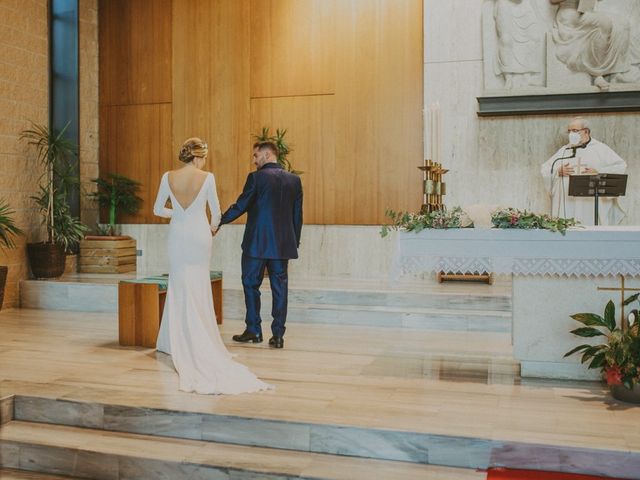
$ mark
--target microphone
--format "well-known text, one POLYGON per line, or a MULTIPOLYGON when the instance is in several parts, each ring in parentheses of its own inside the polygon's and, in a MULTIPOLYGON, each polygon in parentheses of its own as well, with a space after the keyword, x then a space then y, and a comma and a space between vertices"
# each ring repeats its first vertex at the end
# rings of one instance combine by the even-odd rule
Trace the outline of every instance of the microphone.
POLYGON ((572 150, 572 154, 569 156, 562 156, 555 159, 552 163, 550 171, 551 175, 553 175, 553 171, 556 163, 561 160, 575 158, 576 156, 577 149, 580 148, 577 146, 572 146, 564 148, 566 153, 566 149, 570 148, 572 150))

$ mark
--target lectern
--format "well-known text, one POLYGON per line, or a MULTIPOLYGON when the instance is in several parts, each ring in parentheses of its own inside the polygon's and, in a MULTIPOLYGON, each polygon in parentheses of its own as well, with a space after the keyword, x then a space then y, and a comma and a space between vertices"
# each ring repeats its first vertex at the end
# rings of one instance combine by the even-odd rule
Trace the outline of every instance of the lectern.
POLYGON ((569 179, 569 196, 582 197, 594 197, 594 224, 598 226, 599 220, 599 214, 598 210, 600 197, 611 197, 624 196, 626 191, 627 174, 615 174, 601 173, 603 174, 585 175, 571 175, 569 179))

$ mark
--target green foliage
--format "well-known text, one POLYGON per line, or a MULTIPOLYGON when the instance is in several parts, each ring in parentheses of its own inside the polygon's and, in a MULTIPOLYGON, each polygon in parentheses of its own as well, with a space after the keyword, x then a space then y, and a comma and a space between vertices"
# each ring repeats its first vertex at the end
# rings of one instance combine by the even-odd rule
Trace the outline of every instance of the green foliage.
MULTIPOLYGON (((52 242, 62 246, 66 252, 70 252, 77 247, 79 243, 83 238, 88 229, 77 217, 72 216, 66 198, 66 192, 60 188, 54 188, 53 205, 53 223, 55 227, 52 231, 52 242)), ((45 213, 49 210, 49 187, 41 185, 39 194, 31 197, 36 203, 43 215, 43 220, 49 216, 45 213)))
POLYGON ((512 208, 507 208, 498 210, 492 213, 491 221, 494 227, 505 229, 511 228, 520 229, 543 229, 566 234, 567 228, 575 226, 580 223, 573 218, 568 219, 552 217, 546 214, 540 215, 529 212, 525 210, 523 211, 512 208))
POLYGON ((106 179, 102 178, 91 179, 97 185, 98 191, 88 195, 96 201, 102 207, 108 209, 109 215, 109 226, 107 231, 99 230, 100 234, 113 235, 118 212, 121 211, 131 214, 135 214, 140 208, 143 199, 137 195, 140 189, 140 183, 127 177, 113 173, 109 173, 106 179))
POLYGON ((42 222, 47 228, 47 242, 59 244, 68 250, 76 245, 88 229, 78 218, 72 216, 66 199, 70 188, 78 184, 78 179, 72 174, 71 158, 77 155, 77 146, 64 136, 69 123, 58 133, 51 131, 48 127, 32 123, 31 128, 21 132, 20 138, 30 146, 35 148, 38 161, 45 167, 40 179, 39 193, 31 197, 37 204, 42 215, 42 222))
POLYGON ((0 248, 15 248, 14 236, 23 235, 23 231, 17 227, 13 218, 15 211, 11 209, 7 201, 3 199, 0 199, 0 248))
MULTIPOLYGON (((606 305, 603 317, 593 313, 577 313, 570 317, 579 322, 585 326, 571 331, 574 335, 585 338, 592 338, 602 336, 606 337, 606 342, 598 345, 584 344, 578 346, 566 353, 565 357, 582 352, 581 363, 588 363, 588 369, 600 369, 606 376, 607 384, 612 385, 623 385, 629 389, 640 382, 640 320, 637 308, 628 315, 630 326, 624 329, 618 326, 615 319, 615 304, 610 300, 606 305)), ((638 300, 638 293, 624 300, 626 305, 638 300)))
POLYGON ((288 171, 297 175, 305 173, 294 169, 288 157, 292 150, 285 140, 284 138, 287 132, 287 129, 282 130, 276 129, 276 135, 270 135, 269 127, 263 127, 261 134, 254 136, 255 140, 260 142, 265 141, 269 141, 274 143, 278 149, 279 154, 277 160, 278 164, 288 171))
POLYGON ((391 230, 400 230, 417 233, 428 228, 438 229, 461 228, 466 228, 473 227, 473 223, 464 211, 460 207, 456 207, 449 211, 445 209, 428 213, 421 213, 397 212, 388 209, 385 213, 393 222, 389 225, 383 225, 380 233, 383 238, 387 236, 391 230))

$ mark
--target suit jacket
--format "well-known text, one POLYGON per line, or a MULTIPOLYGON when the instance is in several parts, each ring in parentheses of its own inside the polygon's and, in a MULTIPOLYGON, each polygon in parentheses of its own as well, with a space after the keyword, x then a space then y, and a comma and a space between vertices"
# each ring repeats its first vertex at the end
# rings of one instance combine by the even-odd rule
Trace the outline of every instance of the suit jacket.
POLYGON ((250 257, 268 259, 297 259, 303 220, 302 210, 303 196, 301 181, 297 175, 287 172, 278 163, 267 163, 260 169, 248 175, 243 191, 234 204, 222 215, 221 224, 230 223, 246 212, 248 213, 242 245, 243 252, 250 257))

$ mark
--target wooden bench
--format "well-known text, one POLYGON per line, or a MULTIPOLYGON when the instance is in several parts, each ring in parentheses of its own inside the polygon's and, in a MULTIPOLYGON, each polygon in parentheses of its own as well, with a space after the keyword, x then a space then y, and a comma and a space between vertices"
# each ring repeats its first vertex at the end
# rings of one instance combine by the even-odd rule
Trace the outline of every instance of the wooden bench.
MULTIPOLYGON (((119 344, 125 346, 139 346, 151 348, 155 348, 166 297, 168 275, 159 276, 120 281, 118 287, 119 344)), ((218 325, 223 323, 223 292, 222 271, 210 271, 214 309, 218 325)))

